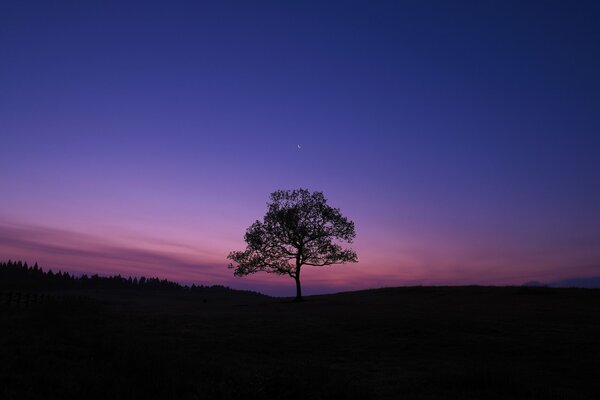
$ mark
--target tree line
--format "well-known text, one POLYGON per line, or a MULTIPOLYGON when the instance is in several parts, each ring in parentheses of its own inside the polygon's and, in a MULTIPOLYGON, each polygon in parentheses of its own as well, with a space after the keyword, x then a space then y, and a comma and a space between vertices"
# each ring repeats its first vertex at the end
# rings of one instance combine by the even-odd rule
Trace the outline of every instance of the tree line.
POLYGON ((9 260, 0 264, 0 289, 7 290, 41 290, 86 289, 120 289, 143 290, 179 291, 204 292, 210 291, 219 292, 241 292, 222 285, 183 285, 165 279, 141 277, 124 277, 120 275, 102 276, 96 274, 89 276, 85 274, 76 275, 60 271, 54 272, 50 269, 45 271, 35 263, 32 267, 25 262, 9 260))

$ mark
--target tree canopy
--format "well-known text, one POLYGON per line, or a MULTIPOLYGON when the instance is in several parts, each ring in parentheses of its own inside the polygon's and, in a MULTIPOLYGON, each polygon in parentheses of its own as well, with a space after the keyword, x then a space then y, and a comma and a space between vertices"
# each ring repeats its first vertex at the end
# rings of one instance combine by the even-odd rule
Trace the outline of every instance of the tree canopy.
POLYGON ((283 275, 288 275, 296 281, 296 300, 302 300, 300 280, 301 267, 305 265, 316 267, 349 262, 357 262, 357 255, 354 250, 342 247, 341 242, 351 243, 356 236, 354 223, 342 215, 339 209, 329 206, 322 192, 311 192, 306 189, 279 190, 271 194, 267 212, 262 221, 257 220, 247 230, 244 238, 247 245, 245 251, 233 251, 227 257, 238 265, 229 264, 229 268, 233 268, 235 276, 242 276, 261 271, 283 275))

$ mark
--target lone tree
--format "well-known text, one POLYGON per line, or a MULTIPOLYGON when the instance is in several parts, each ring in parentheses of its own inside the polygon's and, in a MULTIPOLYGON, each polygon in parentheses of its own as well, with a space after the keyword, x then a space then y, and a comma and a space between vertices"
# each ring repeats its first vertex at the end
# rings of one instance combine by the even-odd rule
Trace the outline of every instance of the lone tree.
POLYGON ((323 266, 357 261, 357 253, 351 249, 345 249, 333 240, 351 243, 355 236, 354 223, 342 215, 339 209, 329 206, 322 192, 311 192, 305 189, 297 190, 279 190, 271 194, 267 212, 262 222, 257 220, 246 230, 245 239, 247 246, 246 250, 231 252, 227 257, 239 265, 235 266, 231 262, 228 267, 234 269, 234 276, 243 276, 260 271, 282 275, 288 275, 296 281, 296 301, 302 300, 300 276, 302 266, 323 266))

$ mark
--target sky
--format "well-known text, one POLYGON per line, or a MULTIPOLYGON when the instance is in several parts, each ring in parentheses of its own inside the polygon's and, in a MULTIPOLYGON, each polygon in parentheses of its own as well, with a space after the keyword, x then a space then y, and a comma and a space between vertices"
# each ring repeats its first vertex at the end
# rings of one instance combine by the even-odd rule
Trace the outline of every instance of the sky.
POLYGON ((544 282, 600 277, 600 7, 595 2, 535 1, 389 1, 208 2, 184 1, 5 1, 0 2, 0 259, 18 259, 73 273, 158 276, 184 283, 219 284, 277 295, 294 295, 294 280, 263 273, 237 279, 227 267, 229 251, 244 249, 243 233, 255 220, 263 218, 270 192, 280 189, 305 188, 323 192, 331 204, 356 223, 358 263, 303 269, 303 292, 310 294, 401 285, 518 284, 533 280, 544 282))

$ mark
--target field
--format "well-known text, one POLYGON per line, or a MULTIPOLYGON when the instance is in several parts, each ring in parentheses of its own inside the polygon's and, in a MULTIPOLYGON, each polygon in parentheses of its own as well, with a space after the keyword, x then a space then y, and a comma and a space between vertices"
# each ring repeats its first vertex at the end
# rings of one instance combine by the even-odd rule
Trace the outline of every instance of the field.
POLYGON ((298 304, 285 299, 254 296, 201 296, 183 293, 94 290, 50 294, 63 299, 27 305, 0 304, 0 399, 438 399, 595 399, 600 391, 600 290, 505 287, 417 287, 373 290, 312 297, 298 304))

